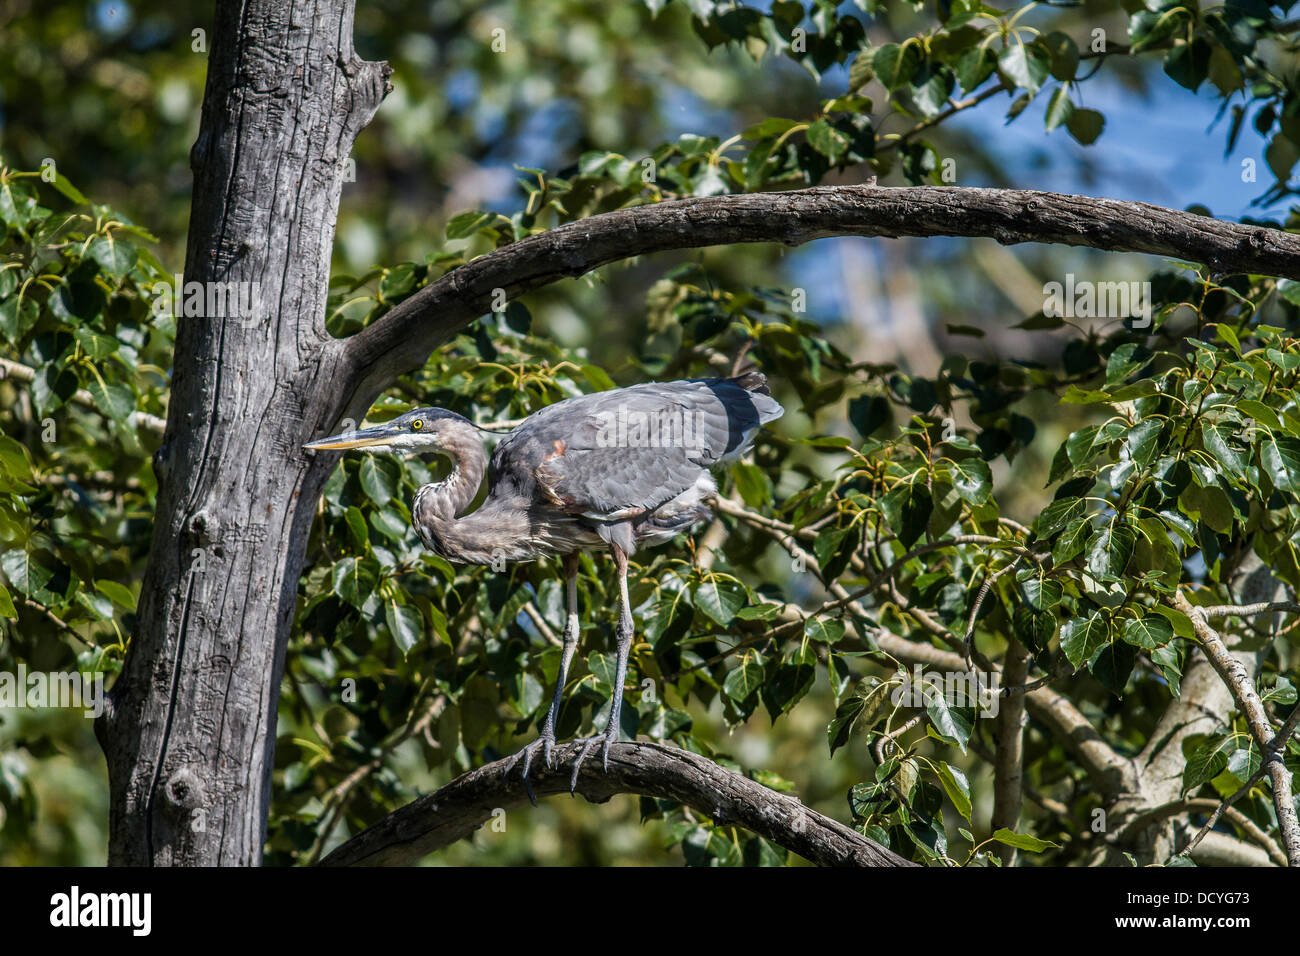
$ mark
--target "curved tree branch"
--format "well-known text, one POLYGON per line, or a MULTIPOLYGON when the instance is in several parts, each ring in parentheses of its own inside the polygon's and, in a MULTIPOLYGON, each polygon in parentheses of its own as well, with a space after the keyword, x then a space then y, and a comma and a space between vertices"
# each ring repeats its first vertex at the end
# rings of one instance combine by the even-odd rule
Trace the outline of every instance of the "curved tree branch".
POLYGON ((1026 190, 954 187, 890 187, 851 185, 790 191, 691 198, 631 207, 582 219, 514 242, 458 267, 403 302, 371 326, 339 344, 344 366, 341 396, 350 414, 363 412, 376 395, 399 375, 421 367, 431 352, 492 307, 493 291, 501 288, 510 299, 565 277, 576 277, 607 264, 652 252, 748 242, 780 242, 790 246, 829 236, 939 236, 992 237, 1002 243, 1043 242, 1161 255, 1206 264, 1218 273, 1261 273, 1300 280, 1300 236, 1270 228, 1234 223, 1144 203, 1026 190))
MULTIPOLYGON (((806 808, 797 798, 777 792, 694 753, 643 742, 621 743, 611 747, 608 774, 596 756, 583 763, 576 790, 591 802, 601 803, 622 792, 678 801, 708 816, 716 824, 737 824, 819 865, 915 866, 841 823, 806 808)), ((463 775, 435 792, 421 797, 384 818, 327 855, 320 865, 405 865, 474 833, 498 810, 522 805, 528 802, 517 767, 507 775, 504 758, 463 775)), ((558 746, 556 770, 537 764, 531 779, 539 797, 567 793, 575 743, 558 746)))
POLYGON ((1188 617, 1207 657, 1231 692, 1261 752, 1267 756, 1262 762, 1270 779, 1281 838, 1290 867, 1300 866, 1300 826, 1292 794, 1292 773, 1285 765, 1279 750, 1272 750, 1275 737, 1265 709, 1248 671, 1226 646, 1217 631, 1210 627, 1203 613, 1189 602, 1183 592, 1175 592, 1172 605, 1188 617))

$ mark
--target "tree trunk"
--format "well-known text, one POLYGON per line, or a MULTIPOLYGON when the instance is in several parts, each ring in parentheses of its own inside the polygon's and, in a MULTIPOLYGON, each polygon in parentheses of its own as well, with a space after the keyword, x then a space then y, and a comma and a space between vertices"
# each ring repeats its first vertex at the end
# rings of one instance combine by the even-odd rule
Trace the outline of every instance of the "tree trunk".
MULTIPOLYGON (((1139 204, 1025 191, 952 188, 849 186, 771 194, 704 197, 617 210, 514 242, 440 277, 347 342, 333 341, 324 327, 331 250, 344 164, 356 134, 368 123, 387 91, 388 66, 359 60, 352 49, 352 0, 314 0, 290 6, 274 0, 218 0, 200 134, 192 155, 195 183, 185 275, 208 300, 194 309, 187 295, 178 324, 166 433, 154 463, 159 485, 152 542, 131 647, 97 730, 107 756, 110 788, 110 863, 141 865, 258 864, 266 832, 279 686, 308 532, 333 456, 309 461, 302 442, 334 429, 342 415, 358 417, 398 374, 424 364, 430 351, 491 306, 498 288, 511 297, 624 258, 661 250, 750 241, 800 243, 826 235, 960 235, 1149 252, 1209 263, 1216 269, 1300 277, 1300 236, 1139 204), (226 316, 208 294, 230 283, 257 285, 262 306, 249 316, 226 316)), ((1112 750, 1066 697, 1044 686, 1024 698, 1028 711, 1075 751, 1106 795, 1143 795, 1134 761, 1112 750)), ((965 669, 959 657, 899 638, 893 649, 902 656, 940 654, 952 669, 965 669)))
POLYGON ((191 157, 195 179, 185 272, 186 284, 204 282, 205 305, 179 313, 167 430, 154 462, 159 484, 154 531, 132 644, 97 731, 107 757, 111 795, 109 863, 138 865, 257 865, 265 839, 279 686, 307 536, 327 469, 310 466, 300 444, 334 424, 339 409, 329 386, 338 348, 323 327, 330 261, 343 168, 354 138, 372 117, 387 89, 388 66, 359 60, 352 48, 352 2, 332 0, 290 5, 274 0, 217 3, 200 133, 191 157), (235 281, 261 291, 251 312, 239 317, 207 294, 235 281))

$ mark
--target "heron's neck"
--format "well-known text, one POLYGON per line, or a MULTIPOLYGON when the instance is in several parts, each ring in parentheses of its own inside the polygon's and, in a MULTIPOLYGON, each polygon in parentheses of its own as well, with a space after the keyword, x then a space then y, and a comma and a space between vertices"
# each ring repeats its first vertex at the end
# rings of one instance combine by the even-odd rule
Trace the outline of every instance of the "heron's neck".
POLYGON ((519 558, 515 551, 516 542, 524 540, 528 526, 523 511, 491 497, 472 515, 460 516, 477 495, 487 467, 487 458, 482 440, 470 424, 455 424, 442 433, 441 450, 451 461, 451 473, 441 481, 422 486, 411 505, 411 521, 425 547, 444 558, 463 564, 493 564, 519 558))
POLYGON ((445 479, 424 485, 418 490, 413 505, 413 520, 418 531, 422 522, 454 522, 474 499, 481 485, 486 468, 486 456, 481 439, 470 425, 458 423, 444 430, 440 438, 440 452, 450 459, 453 468, 445 479))

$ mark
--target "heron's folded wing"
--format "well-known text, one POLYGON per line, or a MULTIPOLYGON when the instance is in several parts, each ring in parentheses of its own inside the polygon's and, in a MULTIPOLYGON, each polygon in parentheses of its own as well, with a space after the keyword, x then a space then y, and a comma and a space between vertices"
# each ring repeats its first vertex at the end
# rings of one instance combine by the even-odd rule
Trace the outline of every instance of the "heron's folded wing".
POLYGON ((575 398, 549 406, 528 419, 498 448, 493 460, 496 471, 512 470, 520 483, 535 482, 536 491, 561 509, 606 520, 621 520, 652 511, 698 485, 710 467, 741 452, 764 417, 744 389, 693 382, 652 383, 575 398))

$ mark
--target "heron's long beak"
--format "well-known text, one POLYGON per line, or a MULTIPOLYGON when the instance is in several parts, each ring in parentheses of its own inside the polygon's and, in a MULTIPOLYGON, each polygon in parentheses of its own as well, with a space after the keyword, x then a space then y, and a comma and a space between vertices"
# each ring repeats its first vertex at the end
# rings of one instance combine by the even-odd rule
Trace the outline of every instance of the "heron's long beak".
POLYGON ((381 425, 374 427, 346 432, 305 444, 305 448, 316 450, 345 449, 387 445, 399 434, 404 433, 402 428, 388 425, 381 425))

